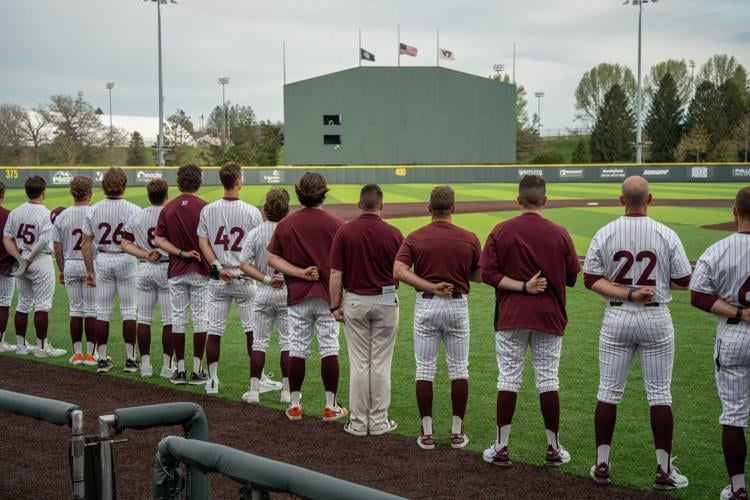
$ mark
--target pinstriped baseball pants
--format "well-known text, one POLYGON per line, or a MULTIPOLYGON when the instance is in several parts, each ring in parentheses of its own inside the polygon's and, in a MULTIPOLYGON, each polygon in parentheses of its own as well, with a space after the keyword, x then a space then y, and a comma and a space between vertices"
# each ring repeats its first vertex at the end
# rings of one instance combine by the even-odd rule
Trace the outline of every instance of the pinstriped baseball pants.
MULTIPOLYGON (((720 325, 719 328, 725 330, 719 332, 715 345, 716 383, 720 400, 722 404, 722 413, 720 417, 720 424, 729 426, 746 428, 750 409, 750 329, 746 324, 738 325, 720 325)), ((720 321, 727 321, 722 317, 720 321)))
POLYGON ((13 276, 0 275, 0 307, 8 307, 11 305, 15 280, 13 276))
POLYGON ((115 301, 115 294, 119 295, 120 303, 120 309, 123 321, 136 320, 136 258, 130 255, 121 253, 99 253, 96 258, 95 268, 96 272, 96 289, 97 321, 110 321, 115 301))
POLYGON ((83 260, 67 260, 64 264, 64 283, 68 297, 70 317, 85 318, 96 318, 96 288, 87 285, 85 279, 86 272, 83 260))
POLYGON ((255 293, 255 289, 251 280, 233 280, 229 283, 219 280, 210 279, 208 287, 208 334, 221 336, 225 333, 227 319, 234 299, 236 302, 244 332, 252 331, 253 327, 252 314, 253 301, 255 293))
POLYGON ((264 284, 258 284, 252 310, 253 326, 253 350, 264 352, 268 350, 273 332, 274 321, 278 324, 280 351, 289 351, 291 346, 289 337, 288 326, 287 293, 286 287, 277 289, 264 284))
POLYGON ((42 254, 35 260, 31 264, 23 274, 17 277, 16 284, 18 291, 18 302, 16 310, 18 312, 27 314, 33 310, 37 312, 49 312, 51 309, 55 286, 55 274, 54 265, 49 254, 42 254))
POLYGON ((196 272, 191 272, 186 274, 169 278, 168 282, 172 309, 172 333, 185 333, 188 322, 188 306, 192 310, 193 332, 207 332, 207 294, 209 278, 196 272))
POLYGON ((289 328, 291 347, 289 353, 290 357, 306 359, 309 355, 314 330, 317 332, 320 358, 337 355, 339 351, 339 325, 330 311, 330 304, 321 297, 310 297, 297 304, 288 306, 289 328))
POLYGON ((414 347, 416 363, 416 380, 433 381, 437 370, 437 364, 441 340, 445 344, 446 360, 448 367, 449 380, 468 379, 469 348, 470 332, 468 301, 465 295, 458 299, 435 297, 431 299, 424 299, 419 291, 416 299, 413 324, 414 336, 414 347))
POLYGON ((138 273, 136 283, 136 287, 138 292, 137 309, 137 320, 139 324, 151 325, 153 318, 153 310, 158 300, 160 308, 162 326, 171 325, 172 321, 172 315, 168 281, 168 262, 158 263, 141 262, 138 268, 138 273))
POLYGON ((559 390, 559 383, 558 372, 562 343, 562 337, 539 331, 527 329, 511 329, 496 331, 496 354, 499 371, 497 391, 519 392, 522 384, 526 353, 529 346, 531 347, 533 368, 535 373, 536 387, 539 394, 559 390))

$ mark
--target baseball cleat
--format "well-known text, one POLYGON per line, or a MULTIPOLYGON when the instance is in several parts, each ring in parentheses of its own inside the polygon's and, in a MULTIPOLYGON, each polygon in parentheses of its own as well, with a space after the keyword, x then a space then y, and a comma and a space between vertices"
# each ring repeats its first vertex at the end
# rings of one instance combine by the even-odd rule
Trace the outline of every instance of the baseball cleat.
POLYGON ((187 383, 186 374, 184 371, 177 371, 170 380, 171 383, 175 385, 184 385, 187 383))
POLYGON ((15 351, 16 350, 16 346, 8 343, 4 341, 0 342, 0 353, 15 351))
POLYGON ((218 394, 219 390, 219 380, 216 376, 211 378, 209 378, 204 387, 206 394, 218 394))
POLYGON ((27 344, 25 345, 18 344, 15 351, 15 354, 19 356, 25 356, 31 354, 35 351, 35 348, 27 344))
POLYGON ((420 435, 417 440, 417 443, 420 448, 424 450, 431 450, 435 449, 436 445, 436 441, 434 435, 435 434, 424 434, 422 426, 420 428, 420 435))
POLYGON ((603 462, 599 464, 592 466, 590 470, 590 476, 596 484, 607 485, 611 483, 610 474, 610 468, 609 464, 603 462))
POLYGON ((462 427, 461 433, 451 433, 451 448, 456 449, 464 448, 469 442, 469 439, 464 432, 462 427))
POLYGON ((260 393, 270 392, 280 390, 282 389, 282 383, 272 380, 273 373, 268 374, 263 373, 260 379, 259 390, 260 393))
POLYGON ((483 460, 488 463, 502 467, 508 467, 512 465, 509 455, 508 447, 507 446, 497 449, 497 443, 493 443, 490 447, 483 452, 483 460))
POLYGON ((280 402, 282 403, 289 404, 291 401, 291 395, 290 391, 286 390, 282 390, 281 393, 280 398, 280 402))
POLYGON ((90 354, 85 354, 84 357, 82 364, 85 366, 89 366, 89 367, 93 366, 97 366, 97 359, 93 356, 90 354))
POLYGON ((344 431, 352 435, 360 437, 367 436, 368 432, 366 428, 364 429, 358 429, 353 426, 352 422, 347 422, 343 427, 344 431))
POLYGON ((327 406, 324 408, 322 420, 326 421, 334 421, 348 415, 348 410, 344 407, 338 403, 333 407, 327 406))
POLYGON ((209 380, 207 375, 203 370, 199 373, 193 372, 192 373, 188 381, 188 384, 193 385, 204 385, 209 380))
POLYGON ((259 391, 255 391, 249 390, 243 394, 241 398, 245 403, 250 404, 259 404, 259 391))
POLYGON ((140 377, 143 378, 149 378, 153 376, 153 369, 151 364, 141 363, 139 369, 140 377))
POLYGON ((654 489, 663 490, 671 490, 684 488, 688 486, 689 484, 688 478, 684 475, 670 462, 671 468, 670 472, 666 473, 662 470, 660 465, 657 467, 655 480, 653 486, 654 489))
POLYGON ((166 379, 171 379, 174 375, 176 373, 176 369, 170 368, 169 366, 165 365, 161 369, 160 373, 160 377, 166 379))
POLYGON ((370 429, 369 432, 370 435, 380 435, 391 432, 397 429, 398 425, 394 420, 388 420, 384 426, 376 428, 370 429))
POLYGON ((75 354, 69 358, 69 364, 71 364, 77 366, 83 365, 84 358, 82 354, 78 353, 75 354))
POLYGON ((63 356, 67 353, 65 349, 60 349, 54 348, 50 342, 47 339, 44 343, 44 347, 35 349, 33 353, 35 357, 41 358, 52 357, 58 357, 63 356))
POLYGON ((104 373, 108 372, 113 369, 114 365, 110 358, 106 358, 108 359, 100 359, 97 363, 97 368, 96 372, 99 373, 104 373))
POLYGON ((747 500, 748 498, 747 492, 745 488, 741 488, 737 491, 732 491, 732 487, 730 483, 723 489, 720 494, 720 500, 747 500))
POLYGON ((301 420, 302 418, 302 407, 300 406, 289 406, 286 410, 285 412, 287 417, 291 420, 301 420))
POLYGON ((138 364, 135 360, 131 359, 127 359, 123 368, 123 371, 129 373, 134 373, 138 372, 139 368, 138 364))
POLYGON ((571 454, 560 445, 558 449, 556 449, 552 446, 548 445, 545 458, 545 465, 549 467, 559 467, 570 462, 571 460, 571 454))

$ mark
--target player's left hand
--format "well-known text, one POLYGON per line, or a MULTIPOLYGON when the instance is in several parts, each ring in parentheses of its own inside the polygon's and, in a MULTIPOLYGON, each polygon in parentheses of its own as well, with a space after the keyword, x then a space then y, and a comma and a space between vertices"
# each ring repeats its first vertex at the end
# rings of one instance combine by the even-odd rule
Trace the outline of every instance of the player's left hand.
POLYGON ((95 277, 94 273, 91 273, 87 272, 86 275, 86 282, 87 286, 91 287, 95 287, 96 286, 95 281, 95 277))
POLYGON ((337 321, 343 323, 344 321, 344 316, 343 311, 339 306, 339 308, 333 311, 333 315, 336 320, 337 321))
POLYGON ((750 323, 750 308, 747 308, 742 311, 742 321, 747 322, 745 323, 750 323))
POLYGON ((198 260, 199 262, 202 260, 201 255, 198 251, 194 250, 189 250, 191 251, 183 252, 183 258, 188 259, 192 258, 198 260))
POLYGON ((526 282, 526 290, 528 294, 532 295, 536 295, 545 292, 547 285, 547 281, 545 277, 541 276, 541 271, 538 271, 533 277, 526 282))
POLYGON ((157 262, 160 258, 160 255, 158 251, 154 250, 153 250, 149 252, 147 257, 146 258, 149 262, 153 263, 157 262))
POLYGON ((283 275, 279 274, 274 274, 276 275, 273 275, 269 284, 271 287, 279 289, 284 287, 285 281, 283 275))
POLYGON ((650 287, 647 286, 634 290, 632 294, 632 301, 634 302, 649 303, 653 301, 655 294, 654 290, 650 287))
POLYGON ((226 283, 230 283, 234 278, 234 276, 231 272, 224 268, 223 268, 219 270, 219 278, 226 283))
POLYGON ((58 275, 58 280, 60 284, 64 284, 64 272, 60 271, 58 275))

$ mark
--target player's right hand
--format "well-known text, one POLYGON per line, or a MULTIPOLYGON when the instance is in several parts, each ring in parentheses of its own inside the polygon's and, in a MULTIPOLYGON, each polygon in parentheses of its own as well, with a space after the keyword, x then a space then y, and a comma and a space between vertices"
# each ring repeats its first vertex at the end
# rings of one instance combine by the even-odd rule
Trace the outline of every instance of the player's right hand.
POLYGON ((88 273, 87 271, 86 276, 86 282, 87 286, 91 287, 95 287, 95 277, 94 273, 88 273))
POLYGON ((434 284, 432 292, 436 295, 440 297, 448 298, 452 296, 453 290, 453 285, 449 283, 442 282, 434 284))
POLYGON ((158 251, 154 250, 153 250, 149 252, 147 257, 146 258, 149 262, 153 263, 157 262, 160 258, 160 255, 158 251))
POLYGON ((279 275, 277 274, 273 276, 272 276, 271 280, 269 284, 271 287, 279 289, 284 287, 285 281, 283 275, 279 275))
POLYGON ((344 321, 343 309, 339 308, 333 311, 333 315, 337 322, 341 322, 342 324, 344 321))
POLYGON ((547 286, 547 281, 545 277, 541 276, 541 271, 538 271, 533 277, 526 282, 526 289, 528 294, 533 295, 541 294, 546 290, 547 286))
POLYGON ((308 281, 318 281, 319 279, 319 269, 315 266, 311 266, 303 270, 304 275, 304 279, 308 281))
POLYGON ((201 255, 198 251, 194 250, 189 250, 191 251, 183 252, 183 258, 187 259, 192 258, 197 260, 200 261, 202 260, 201 255))
POLYGON ((747 322, 745 323, 750 323, 750 308, 747 308, 742 311, 742 321, 747 322))
POLYGON ((631 297, 633 302, 638 302, 649 303, 653 301, 655 294, 654 290, 650 287, 642 287, 634 290, 631 297))
POLYGON ((64 272, 60 271, 58 275, 58 281, 60 284, 64 284, 64 272))

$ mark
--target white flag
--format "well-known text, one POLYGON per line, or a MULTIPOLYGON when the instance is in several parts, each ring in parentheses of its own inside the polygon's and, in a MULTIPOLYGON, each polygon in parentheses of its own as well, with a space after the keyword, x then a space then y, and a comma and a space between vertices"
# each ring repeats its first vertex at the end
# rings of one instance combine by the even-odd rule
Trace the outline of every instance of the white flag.
POLYGON ((441 48, 439 51, 440 51, 440 59, 445 60, 455 60, 455 58, 454 53, 450 50, 441 48))

